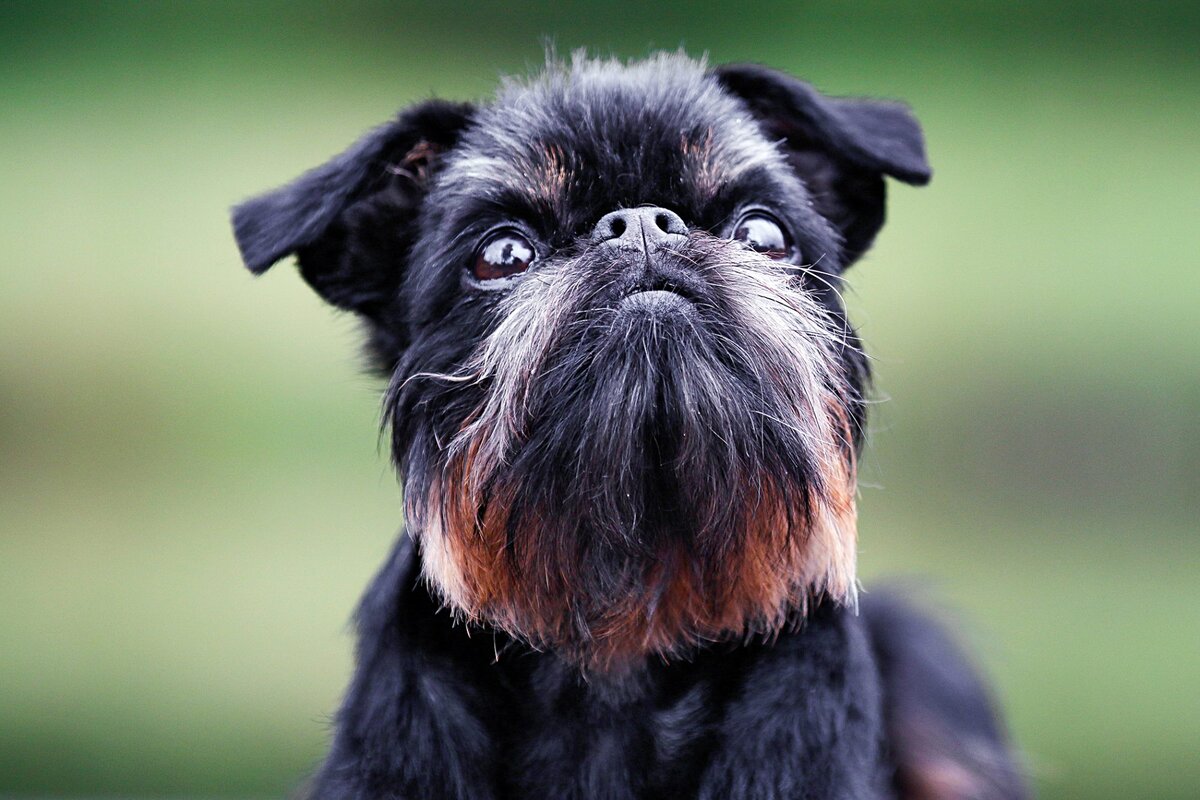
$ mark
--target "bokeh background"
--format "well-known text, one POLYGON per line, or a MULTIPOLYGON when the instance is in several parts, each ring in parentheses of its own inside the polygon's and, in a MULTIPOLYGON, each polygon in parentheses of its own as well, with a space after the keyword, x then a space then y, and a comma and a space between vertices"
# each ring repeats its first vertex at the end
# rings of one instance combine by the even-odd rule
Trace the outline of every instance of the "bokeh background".
POLYGON ((867 589, 892 575, 923 585, 958 623, 996 684, 1044 798, 1196 798, 1200 792, 1200 136, 1200 6, 1193 2, 741 2, 343 3, 0 3, 0 795, 280 796, 295 787, 324 749, 329 717, 349 672, 348 613, 399 527, 399 492, 376 442, 379 385, 360 373, 354 322, 325 309, 286 265, 255 281, 242 271, 227 226, 226 207, 320 162, 406 103, 429 96, 486 97, 500 73, 523 73, 543 60, 543 38, 627 57, 681 45, 716 62, 753 59, 803 75, 828 92, 905 97, 925 124, 936 177, 927 190, 893 186, 890 225, 852 277, 851 308, 876 359, 879 389, 862 489, 862 562, 867 589))

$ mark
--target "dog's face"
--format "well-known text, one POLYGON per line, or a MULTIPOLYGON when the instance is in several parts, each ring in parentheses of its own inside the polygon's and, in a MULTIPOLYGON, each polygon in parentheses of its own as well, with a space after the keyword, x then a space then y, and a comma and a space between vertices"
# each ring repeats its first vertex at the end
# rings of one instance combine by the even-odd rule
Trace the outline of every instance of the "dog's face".
POLYGON ((680 55, 628 65, 580 60, 502 89, 491 103, 477 107, 429 101, 370 134, 344 154, 286 187, 235 209, 237 236, 248 265, 257 272, 295 251, 304 278, 327 299, 366 320, 373 363, 391 379, 384 400, 396 464, 404 482, 409 529, 420 543, 425 574, 447 603, 471 621, 489 623, 595 670, 621 668, 650 653, 671 654, 700 641, 772 633, 816 596, 849 601, 855 588, 855 455, 862 424, 866 363, 838 298, 842 270, 866 249, 883 221, 884 174, 919 184, 929 179, 919 128, 902 106, 825 98, 792 78, 753 65, 709 69, 680 55))

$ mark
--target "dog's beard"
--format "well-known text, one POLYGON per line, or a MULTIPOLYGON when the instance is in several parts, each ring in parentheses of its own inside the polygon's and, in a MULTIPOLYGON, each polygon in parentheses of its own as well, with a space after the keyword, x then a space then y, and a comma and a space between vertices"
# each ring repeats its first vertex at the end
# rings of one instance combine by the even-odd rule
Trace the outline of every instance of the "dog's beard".
POLYGON ((482 341, 464 368, 450 375, 417 375, 393 386, 393 415, 412 413, 414 392, 423 408, 463 408, 451 439, 439 443, 435 423, 414 427, 396 454, 405 479, 409 524, 422 545, 425 574, 449 605, 473 621, 484 621, 595 670, 618 669, 649 653, 673 654, 697 642, 775 632, 817 596, 852 602, 855 590, 855 482, 851 419, 857 395, 842 366, 846 337, 786 270, 736 244, 700 234, 674 254, 706 287, 693 304, 630 309, 613 300, 618 265, 594 253, 529 274, 499 306, 500 324, 482 341))

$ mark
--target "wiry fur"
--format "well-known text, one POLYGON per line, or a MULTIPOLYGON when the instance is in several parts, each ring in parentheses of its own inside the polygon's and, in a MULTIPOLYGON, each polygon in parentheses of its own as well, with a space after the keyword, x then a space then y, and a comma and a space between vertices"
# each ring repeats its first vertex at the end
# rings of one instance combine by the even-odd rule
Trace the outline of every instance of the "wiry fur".
POLYGON ((388 401, 407 490, 409 523, 422 539, 427 575, 454 609, 594 666, 624 665, 649 653, 679 653, 698 641, 776 631, 812 597, 852 603, 855 589, 854 476, 850 405, 859 399, 846 377, 842 349, 853 346, 798 284, 796 274, 735 243, 696 233, 676 252, 658 254, 660 271, 695 269, 695 313, 637 316, 617 309, 630 266, 609 254, 569 257, 526 278, 496 309, 497 324, 458 373, 398 375, 388 401), (430 430, 406 425, 416 403, 475 389, 481 396, 447 444, 430 430))
POLYGON ((629 64, 578 58, 523 81, 508 81, 486 105, 422 102, 300 180, 235 209, 235 230, 246 264, 257 273, 294 251, 303 276, 324 298, 364 320, 374 367, 390 379, 384 403, 394 460, 405 485, 408 529, 360 607, 357 664, 331 750, 311 790, 321 800, 428 798, 1020 798, 1024 791, 982 687, 958 653, 892 602, 855 608, 855 458, 862 438, 867 362, 839 299, 843 271, 868 248, 884 219, 884 175, 919 185, 930 178, 920 129, 903 105, 826 97, 799 81, 753 64, 709 68, 680 54, 629 64), (531 268, 517 277, 481 283, 468 270, 481 239, 500 228, 519 231, 537 251, 531 268), (731 240, 734 222, 749 209, 773 213, 796 247, 781 263, 731 240), (673 220, 658 233, 619 238, 601 223, 614 212, 640 226, 639 206, 652 206, 673 220), (894 631, 917 631, 912 645, 894 631))

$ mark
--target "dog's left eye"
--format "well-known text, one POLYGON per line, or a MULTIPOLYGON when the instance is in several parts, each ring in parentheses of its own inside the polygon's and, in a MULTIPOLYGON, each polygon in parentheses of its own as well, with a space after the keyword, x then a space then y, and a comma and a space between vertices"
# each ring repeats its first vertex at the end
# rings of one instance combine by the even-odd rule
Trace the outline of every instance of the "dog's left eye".
POLYGON ((780 223, 773 217, 765 212, 755 211, 743 215, 734 227, 732 237, 735 240, 744 242, 757 251, 775 260, 787 259, 792 253, 793 248, 790 240, 780 223))
POLYGON ((513 230, 502 230, 494 233, 484 241, 477 251, 472 268, 473 276, 482 281, 494 280, 508 277, 524 272, 536 258, 536 252, 529 240, 518 232, 513 230))

